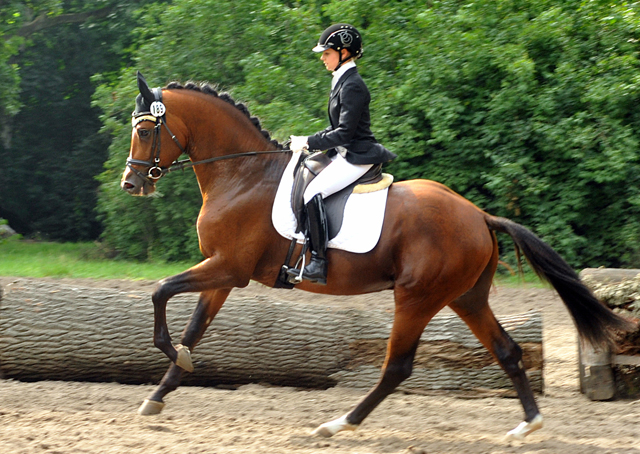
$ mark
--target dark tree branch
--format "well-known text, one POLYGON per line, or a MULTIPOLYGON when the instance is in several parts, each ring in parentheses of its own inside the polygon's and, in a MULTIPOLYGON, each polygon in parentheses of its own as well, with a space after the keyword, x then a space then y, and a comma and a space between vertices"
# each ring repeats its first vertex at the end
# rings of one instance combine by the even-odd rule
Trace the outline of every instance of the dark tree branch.
POLYGON ((27 37, 42 30, 64 24, 85 22, 90 19, 100 19, 106 17, 114 11, 115 7, 113 6, 109 6, 101 9, 79 13, 64 14, 56 16, 51 16, 41 15, 32 21, 23 25, 16 31, 14 35, 5 35, 5 40, 7 40, 13 36, 18 36, 27 37))

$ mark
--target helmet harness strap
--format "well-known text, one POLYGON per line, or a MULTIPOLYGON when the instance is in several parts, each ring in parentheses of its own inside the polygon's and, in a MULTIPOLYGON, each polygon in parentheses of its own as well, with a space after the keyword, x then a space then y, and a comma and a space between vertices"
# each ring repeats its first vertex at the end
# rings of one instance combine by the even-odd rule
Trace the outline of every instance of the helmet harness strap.
POLYGON ((339 51, 339 60, 338 64, 333 71, 337 71, 348 59, 343 59, 343 57, 342 50, 339 51))

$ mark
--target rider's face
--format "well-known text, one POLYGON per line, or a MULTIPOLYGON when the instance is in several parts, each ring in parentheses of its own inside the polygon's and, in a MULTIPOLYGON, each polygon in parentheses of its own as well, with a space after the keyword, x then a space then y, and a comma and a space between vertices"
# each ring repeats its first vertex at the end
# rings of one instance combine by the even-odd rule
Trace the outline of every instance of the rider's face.
POLYGON ((329 48, 322 52, 321 57, 320 57, 325 66, 328 71, 334 71, 339 64, 340 56, 339 52, 331 48, 329 48))

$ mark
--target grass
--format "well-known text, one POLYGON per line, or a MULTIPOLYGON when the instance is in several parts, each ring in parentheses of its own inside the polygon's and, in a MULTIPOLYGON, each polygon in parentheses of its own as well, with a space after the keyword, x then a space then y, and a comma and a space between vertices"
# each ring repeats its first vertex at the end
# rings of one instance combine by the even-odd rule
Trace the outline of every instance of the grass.
POLYGON ((7 276, 34 277, 52 277, 139 280, 143 279, 156 280, 182 272, 194 264, 185 262, 173 263, 151 262, 140 262, 105 258, 98 243, 62 243, 15 240, 0 240, 0 275, 7 276))
POLYGON ((550 287, 550 284, 543 282, 532 270, 525 269, 523 277, 518 274, 514 275, 507 273, 501 272, 499 267, 494 279, 496 285, 515 288, 517 287, 540 288, 550 287))
MULTIPOLYGON (((182 262, 165 263, 161 262, 142 262, 104 258, 100 245, 96 243, 64 243, 12 240, 0 240, 0 276, 41 277, 88 278, 101 279, 156 280, 180 273, 190 267, 194 263, 182 262)), ((525 272, 524 277, 513 275, 503 267, 499 267, 495 280, 496 285, 511 287, 541 287, 545 286, 532 271, 525 272)))

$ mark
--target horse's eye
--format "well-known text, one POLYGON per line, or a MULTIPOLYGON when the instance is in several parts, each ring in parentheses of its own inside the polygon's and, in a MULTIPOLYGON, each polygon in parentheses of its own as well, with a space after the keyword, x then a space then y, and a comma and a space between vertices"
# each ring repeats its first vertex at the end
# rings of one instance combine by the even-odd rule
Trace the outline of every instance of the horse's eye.
POLYGON ((138 134, 141 138, 145 138, 150 136, 150 130, 140 128, 142 129, 138 129, 138 134))

